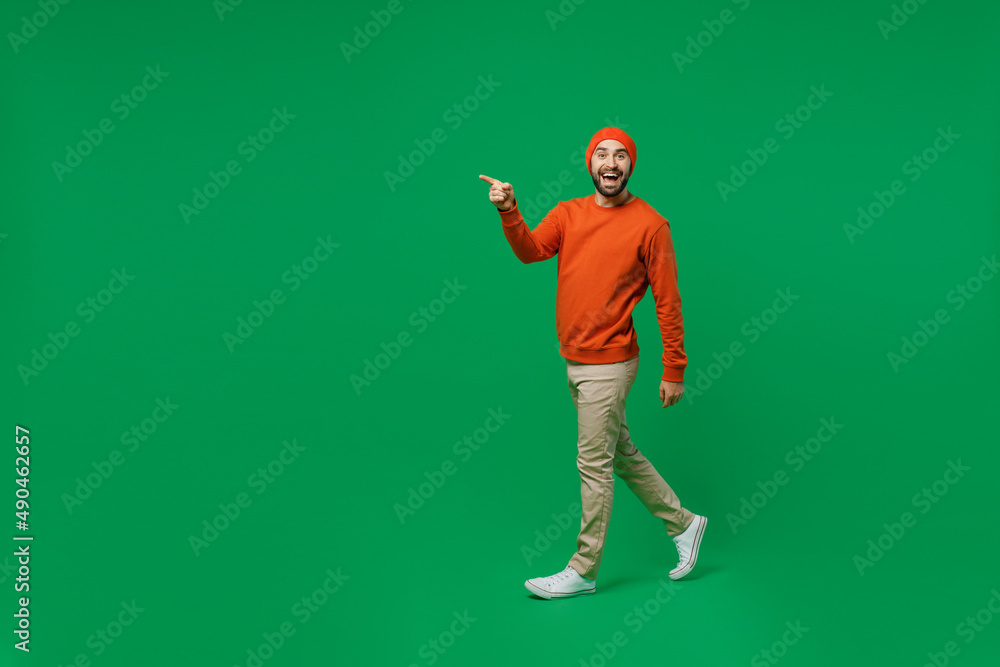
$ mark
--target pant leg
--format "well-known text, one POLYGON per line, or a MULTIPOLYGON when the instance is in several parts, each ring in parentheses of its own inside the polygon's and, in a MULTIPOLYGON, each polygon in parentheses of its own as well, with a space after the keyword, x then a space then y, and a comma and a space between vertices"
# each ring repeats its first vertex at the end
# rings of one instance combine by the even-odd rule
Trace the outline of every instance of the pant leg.
POLYGON ((578 451, 577 464, 581 480, 581 527, 577 542, 577 552, 568 563, 584 577, 596 578, 600 566, 613 504, 614 480, 614 464, 626 399, 631 383, 629 365, 633 360, 607 364, 582 364, 567 360, 567 375, 570 392, 578 415, 578 451))
POLYGON ((639 499, 651 514, 663 520, 668 535, 675 536, 683 532, 694 519, 694 514, 682 507, 678 497, 653 466, 636 447, 632 441, 623 410, 619 435, 614 463, 614 471, 639 499))

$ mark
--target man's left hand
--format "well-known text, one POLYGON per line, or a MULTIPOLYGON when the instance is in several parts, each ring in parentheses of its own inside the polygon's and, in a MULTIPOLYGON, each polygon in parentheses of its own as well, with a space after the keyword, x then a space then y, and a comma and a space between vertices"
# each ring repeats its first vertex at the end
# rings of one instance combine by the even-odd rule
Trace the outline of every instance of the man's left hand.
POLYGON ((661 381, 659 392, 660 399, 663 407, 671 406, 680 401, 684 393, 684 385, 682 381, 678 383, 666 381, 661 381))

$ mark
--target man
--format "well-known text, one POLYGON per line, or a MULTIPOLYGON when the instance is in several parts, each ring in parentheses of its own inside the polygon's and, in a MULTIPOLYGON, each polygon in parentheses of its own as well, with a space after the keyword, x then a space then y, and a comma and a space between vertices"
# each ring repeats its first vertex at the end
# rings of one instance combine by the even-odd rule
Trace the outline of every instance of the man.
POLYGON ((528 228, 518 208, 512 185, 481 174, 480 178, 490 183, 489 199, 498 209, 505 236, 517 257, 525 263, 547 260, 558 253, 556 324, 561 356, 566 360, 569 390, 578 414, 578 467, 581 478, 582 518, 576 553, 562 573, 526 580, 525 587, 545 600, 594 593, 612 507, 615 472, 652 514, 662 520, 678 551, 678 564, 668 575, 679 580, 694 568, 707 519, 683 508, 674 492, 632 442, 625 418, 626 398, 635 379, 639 362, 639 351, 631 313, 650 285, 664 344, 663 366, 659 395, 663 408, 676 404, 684 394, 683 374, 687 361, 683 346, 683 329, 676 266, 669 223, 644 201, 625 188, 636 163, 636 146, 631 137, 618 127, 604 127, 594 135, 584 155, 596 189, 595 195, 559 202, 533 231, 528 228))

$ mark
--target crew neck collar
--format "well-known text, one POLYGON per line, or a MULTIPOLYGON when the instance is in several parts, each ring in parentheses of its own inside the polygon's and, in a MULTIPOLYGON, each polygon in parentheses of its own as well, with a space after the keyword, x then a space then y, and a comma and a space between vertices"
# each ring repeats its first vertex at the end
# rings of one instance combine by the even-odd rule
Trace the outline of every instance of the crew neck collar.
POLYGON ((636 196, 631 200, 623 204, 616 206, 606 207, 602 206, 596 202, 596 193, 586 198, 590 201, 591 206, 600 210, 609 211, 617 209, 621 209, 627 207, 635 202, 639 201, 640 197, 636 196))

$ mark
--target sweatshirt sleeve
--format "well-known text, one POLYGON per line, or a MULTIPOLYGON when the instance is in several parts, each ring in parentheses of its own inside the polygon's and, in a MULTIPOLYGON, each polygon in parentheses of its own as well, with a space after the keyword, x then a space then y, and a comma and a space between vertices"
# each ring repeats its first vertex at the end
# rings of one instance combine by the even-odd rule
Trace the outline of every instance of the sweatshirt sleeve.
POLYGON ((558 252, 561 243, 562 233, 561 209, 559 205, 552 209, 534 230, 529 230, 524 220, 515 199, 515 205, 509 211, 499 211, 504 233, 515 255, 524 263, 528 263, 542 261, 550 258, 558 252))
POLYGON ((664 371, 661 379, 670 382, 682 382, 687 359, 684 349, 684 337, 680 295, 679 293, 676 260, 668 223, 665 222, 653 235, 646 253, 645 262, 662 337, 664 351, 663 356, 664 371))

